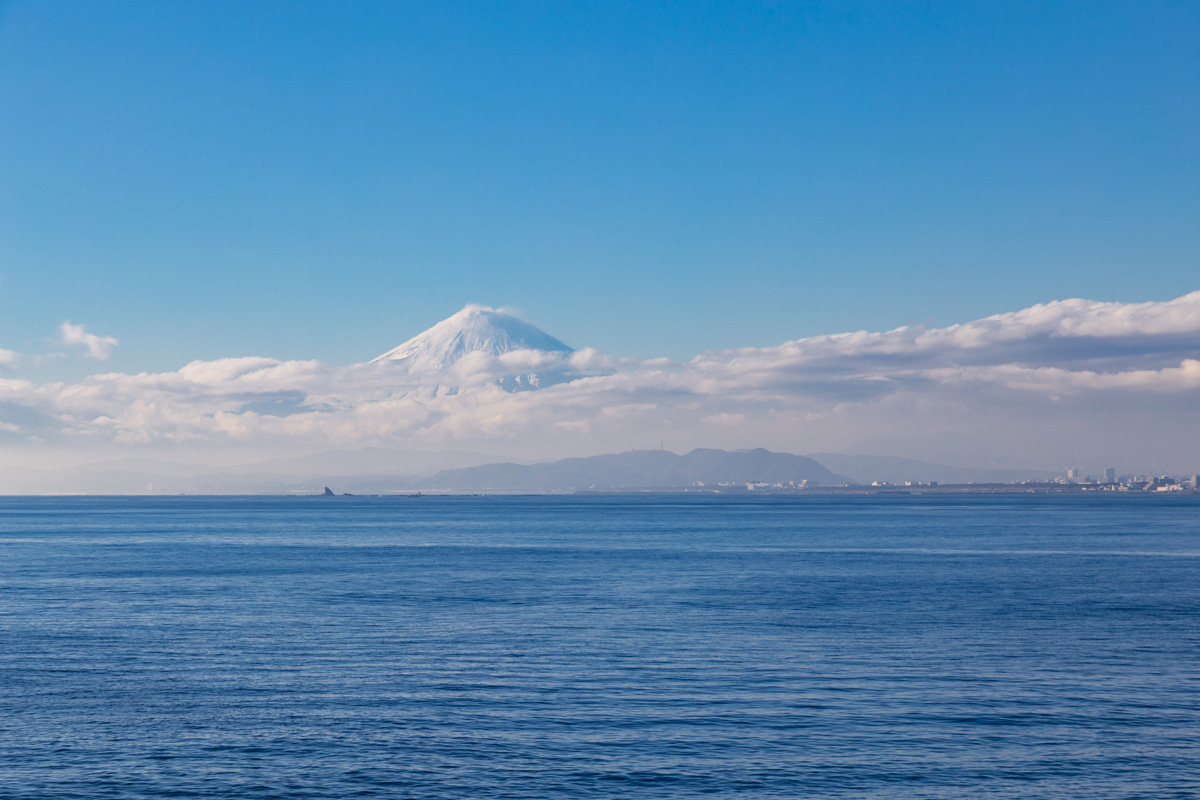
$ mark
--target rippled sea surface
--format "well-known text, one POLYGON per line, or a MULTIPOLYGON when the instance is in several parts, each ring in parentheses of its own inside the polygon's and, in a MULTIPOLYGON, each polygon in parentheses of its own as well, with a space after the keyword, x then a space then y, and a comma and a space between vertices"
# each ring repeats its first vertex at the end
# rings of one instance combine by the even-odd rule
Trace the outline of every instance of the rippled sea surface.
POLYGON ((1200 497, 709 497, 639 496, 454 498, 0 498, 0 796, 7 798, 840 798, 1191 798, 1200 796, 1200 497))

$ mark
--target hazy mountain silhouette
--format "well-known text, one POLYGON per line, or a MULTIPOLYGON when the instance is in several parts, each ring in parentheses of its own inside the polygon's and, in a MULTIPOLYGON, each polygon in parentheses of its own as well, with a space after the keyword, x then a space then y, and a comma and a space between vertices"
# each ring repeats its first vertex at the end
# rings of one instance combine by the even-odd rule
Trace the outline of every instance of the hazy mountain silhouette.
POLYGON ((821 485, 835 485, 848 481, 810 458, 784 453, 778 453, 759 448, 745 451, 698 449, 684 455, 662 450, 636 451, 583 458, 571 458, 543 464, 525 465, 505 463, 442 471, 420 482, 425 488, 454 491, 548 491, 688 488, 699 484, 716 489, 721 483, 743 486, 748 482, 821 485))

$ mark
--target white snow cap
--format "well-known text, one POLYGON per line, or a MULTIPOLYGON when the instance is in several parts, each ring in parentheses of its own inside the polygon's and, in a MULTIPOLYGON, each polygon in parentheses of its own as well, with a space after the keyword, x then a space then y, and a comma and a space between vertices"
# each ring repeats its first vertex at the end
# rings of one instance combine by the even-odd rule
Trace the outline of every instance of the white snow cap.
POLYGON ((372 363, 388 361, 404 361, 411 369, 421 371, 439 371, 451 366, 469 353, 500 355, 511 351, 524 350, 569 354, 573 349, 534 326, 504 311, 476 304, 468 304, 462 310, 391 350, 373 359, 372 363))

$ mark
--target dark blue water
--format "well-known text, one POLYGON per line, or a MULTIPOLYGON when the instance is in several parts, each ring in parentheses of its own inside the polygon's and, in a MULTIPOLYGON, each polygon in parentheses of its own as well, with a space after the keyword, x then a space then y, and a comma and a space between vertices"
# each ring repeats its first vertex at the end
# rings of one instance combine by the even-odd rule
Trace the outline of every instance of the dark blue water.
POLYGON ((0 498, 0 796, 7 798, 684 798, 1188 798, 1200 796, 1200 497, 720 498, 618 496, 503 498, 0 498))

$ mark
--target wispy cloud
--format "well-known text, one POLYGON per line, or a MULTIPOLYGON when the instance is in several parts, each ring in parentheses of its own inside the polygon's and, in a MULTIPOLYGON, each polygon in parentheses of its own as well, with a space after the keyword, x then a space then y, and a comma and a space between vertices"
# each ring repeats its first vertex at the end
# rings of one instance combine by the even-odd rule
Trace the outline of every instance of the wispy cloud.
POLYGON ((60 326, 60 335, 62 344, 71 347, 81 347, 87 351, 87 356, 99 360, 107 360, 113 350, 119 343, 118 339, 110 336, 102 336, 88 332, 85 325, 75 325, 68 321, 64 321, 60 326))

